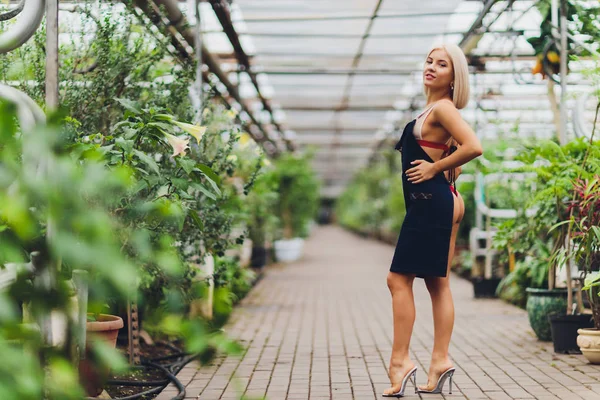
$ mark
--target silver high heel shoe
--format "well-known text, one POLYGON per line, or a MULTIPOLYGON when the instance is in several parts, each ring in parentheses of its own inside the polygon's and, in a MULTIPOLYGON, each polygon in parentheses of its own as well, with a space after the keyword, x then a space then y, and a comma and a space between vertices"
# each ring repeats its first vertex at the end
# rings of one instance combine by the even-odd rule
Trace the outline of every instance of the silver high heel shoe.
POLYGON ((415 367, 409 371, 405 376, 402 381, 401 387, 400 388, 398 392, 390 394, 382 394, 383 397, 403 397, 406 386, 407 383, 409 379, 411 379, 415 387, 415 393, 417 393, 416 376, 417 367, 415 367))
POLYGON ((449 394, 452 394, 452 378, 455 371, 455 367, 451 367, 445 371, 441 374, 436 385, 434 389, 430 391, 416 388, 418 393, 424 393, 441 394, 446 379, 449 378, 449 394))

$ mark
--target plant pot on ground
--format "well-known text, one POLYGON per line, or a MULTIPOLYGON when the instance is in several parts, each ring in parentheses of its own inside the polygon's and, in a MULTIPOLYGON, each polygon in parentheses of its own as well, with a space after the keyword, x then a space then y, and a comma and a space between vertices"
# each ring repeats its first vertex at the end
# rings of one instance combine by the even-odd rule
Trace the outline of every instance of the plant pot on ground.
POLYGON ((594 272, 587 276, 585 282, 583 289, 589 301, 592 312, 594 323, 594 328, 583 328, 578 330, 577 343, 581 351, 588 361, 593 364, 600 364, 600 272, 594 272))
POLYGON ((267 249, 263 246, 254 246, 252 249, 252 253, 250 265, 254 268, 261 268, 267 264, 267 249))
POLYGON ((266 265, 268 257, 266 247, 267 236, 271 237, 280 221, 273 211, 279 196, 276 187, 277 182, 274 180, 272 175, 266 174, 258 177, 255 182, 251 192, 247 195, 246 202, 249 211, 248 232, 253 245, 250 265, 255 268, 259 268, 266 265))
POLYGON ((528 297, 526 307, 528 314, 530 324, 539 340, 544 341, 551 341, 552 337, 551 328, 548 316, 552 314, 558 314, 560 313, 564 315, 567 308, 567 288, 550 289, 527 288, 528 297))
POLYGON ((115 348, 119 330, 123 327, 123 319, 117 316, 105 314, 88 314, 88 319, 93 319, 86 322, 86 340, 85 359, 81 360, 79 364, 79 376, 81 385, 83 386, 88 396, 94 397, 99 395, 102 391, 110 372, 110 369, 102 365, 96 359, 92 350, 94 340, 100 341, 109 346, 115 348))
POLYGON ((496 298, 496 290, 502 278, 498 278, 494 277, 487 279, 483 277, 475 277, 470 279, 473 285, 474 293, 474 298, 496 298))
POLYGON ((577 339, 577 343, 581 351, 588 361, 593 364, 600 364, 600 329, 594 328, 582 328, 577 331, 578 335, 577 339))
POLYGON ((286 153, 277 159, 274 169, 268 173, 269 179, 276 183, 279 196, 277 200, 275 209, 280 222, 278 239, 274 243, 276 258, 280 261, 293 261, 299 259, 302 253, 303 243, 303 238, 308 236, 312 220, 317 214, 319 194, 319 184, 307 158, 286 153))
POLYGON ((553 314, 548 316, 551 327, 551 334, 555 352, 565 354, 581 354, 581 352, 577 342, 578 331, 584 328, 593 328, 594 324, 593 319, 591 314, 582 314, 566 315, 562 312, 557 314, 553 314))
POLYGON ((277 261, 286 262, 292 262, 297 260, 301 258, 303 249, 304 241, 302 238, 294 238, 292 239, 286 239, 278 240, 274 242, 275 254, 277 261))

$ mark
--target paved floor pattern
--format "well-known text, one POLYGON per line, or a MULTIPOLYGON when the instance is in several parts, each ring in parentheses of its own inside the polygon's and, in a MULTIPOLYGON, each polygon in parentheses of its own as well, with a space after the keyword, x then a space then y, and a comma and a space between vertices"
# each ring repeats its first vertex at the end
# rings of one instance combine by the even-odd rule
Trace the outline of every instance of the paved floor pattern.
MULTIPOLYGON (((190 364, 178 376, 187 387, 187 399, 238 399, 243 393, 248 399, 291 400, 363 400, 380 399, 382 391, 389 386, 387 372, 392 340, 392 320, 391 297, 386 285, 386 278, 393 251, 392 246, 357 236, 334 226, 318 227, 305 245, 305 255, 300 262, 266 268, 264 277, 235 309, 226 327, 227 333, 248 347, 243 356, 220 357, 211 365, 200 368, 190 364)), ((552 344, 538 341, 529 325, 525 311, 496 299, 474 299, 470 283, 453 274, 451 279, 456 312, 456 319, 449 354, 456 367, 453 394, 436 395, 408 392, 407 399, 532 399, 551 400, 600 399, 600 366, 590 365, 582 355, 558 355, 553 352, 552 344)), ((425 384, 433 340, 433 325, 430 299, 423 281, 416 279, 415 284, 416 319, 411 345, 411 357, 418 366, 417 384, 425 384)), ((168 387, 157 399, 169 399, 176 393, 168 387)))

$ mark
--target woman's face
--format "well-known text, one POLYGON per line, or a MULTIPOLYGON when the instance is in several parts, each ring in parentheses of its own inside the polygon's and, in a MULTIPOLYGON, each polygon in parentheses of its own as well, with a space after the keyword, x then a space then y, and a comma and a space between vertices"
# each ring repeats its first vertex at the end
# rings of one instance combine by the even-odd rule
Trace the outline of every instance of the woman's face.
POLYGON ((445 89, 450 90, 450 85, 454 78, 454 71, 449 57, 445 50, 441 49, 436 49, 428 56, 425 62, 423 74, 424 84, 428 89, 441 90, 445 89))

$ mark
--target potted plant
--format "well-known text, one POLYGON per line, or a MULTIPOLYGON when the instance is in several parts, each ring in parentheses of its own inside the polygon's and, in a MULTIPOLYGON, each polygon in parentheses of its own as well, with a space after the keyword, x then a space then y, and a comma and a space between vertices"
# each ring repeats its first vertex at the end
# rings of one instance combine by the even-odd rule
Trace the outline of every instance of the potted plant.
POLYGON ((249 236, 253 243, 251 260, 250 265, 255 268, 259 268, 267 264, 267 253, 266 246, 267 234, 273 232, 279 221, 278 217, 273 212, 279 196, 275 188, 275 181, 264 175, 257 178, 252 189, 246 198, 246 204, 248 208, 249 215, 248 228, 249 236))
MULTIPOLYGON (((567 290, 564 288, 550 288, 548 285, 548 275, 551 263, 551 249, 547 243, 538 242, 534 248, 532 256, 526 258, 532 277, 530 284, 526 287, 525 291, 527 295, 526 304, 530 325, 536 334, 539 340, 546 341, 552 340, 553 326, 556 330, 560 320, 555 319, 553 324, 548 316, 565 315, 564 311, 567 306, 567 290)), ((560 346, 557 348, 565 348, 560 346)))
POLYGON ((592 178, 584 180, 579 179, 574 182, 574 191, 575 195, 570 205, 571 211, 570 222, 573 246, 573 257, 579 264, 583 265, 586 275, 582 290, 586 295, 592 314, 584 314, 587 318, 588 325, 578 327, 577 332, 579 336, 573 333, 574 340, 582 353, 591 363, 600 364, 600 275, 598 271, 600 255, 600 173, 592 178), (588 323, 593 319, 593 324, 588 323))
POLYGON ((586 276, 585 284, 582 290, 584 290, 588 297, 592 311, 592 315, 594 324, 593 328, 581 328, 577 330, 578 335, 576 340, 580 350, 590 363, 596 364, 600 364, 600 272, 596 271, 586 276))
MULTIPOLYGON (((557 257, 563 259, 569 264, 572 260, 583 267, 584 272, 590 270, 591 255, 596 252, 598 247, 594 232, 595 227, 600 221, 596 209, 600 202, 600 196, 597 192, 600 188, 598 184, 599 177, 592 180, 593 181, 577 179, 573 183, 573 197, 567 209, 570 217, 556 226, 568 224, 566 241, 570 245, 557 250, 557 257)), ((593 328, 592 315, 585 313, 575 313, 577 308, 571 299, 567 304, 567 311, 563 310, 549 316, 552 328, 552 336, 555 353, 581 353, 577 343, 577 335, 579 328, 593 328)), ((570 274, 570 268, 567 268, 567 274, 570 274)))
POLYGON ((532 328, 540 340, 547 341, 552 339, 551 325, 548 317, 552 314, 572 315, 573 295, 577 290, 571 284, 570 258, 565 245, 568 234, 568 225, 564 222, 569 220, 569 204, 566 200, 573 196, 573 181, 579 176, 586 179, 594 172, 593 164, 585 165, 586 153, 597 160, 599 151, 586 139, 579 138, 561 146, 552 141, 541 142, 518 155, 516 159, 524 164, 516 171, 533 172, 536 176, 536 186, 525 207, 537 210, 532 217, 523 216, 515 221, 508 221, 501 226, 496 237, 501 238, 512 236, 511 246, 518 260, 531 252, 538 240, 549 244, 549 252, 536 251, 534 255, 541 262, 547 262, 548 279, 546 288, 527 288, 527 309, 532 328), (566 271, 566 282, 558 281, 557 272, 566 271))
POLYGON ((118 332, 124 325, 122 318, 115 315, 88 313, 86 325, 86 341, 85 358, 79 361, 79 370, 80 382, 88 396, 95 397, 100 395, 107 380, 110 372, 110 368, 98 361, 93 350, 93 343, 98 340, 103 345, 114 349, 116 346, 118 332))
POLYGON ((318 209, 319 186, 314 172, 310 166, 308 157, 286 154, 276 160, 274 169, 269 172, 270 178, 275 181, 279 195, 274 208, 280 222, 278 232, 279 239, 274 242, 275 253, 277 260, 285 262, 295 261, 301 257, 304 237, 308 236, 308 224, 314 217, 318 209))
POLYGON ((525 309, 527 305, 528 295, 528 288, 533 290, 542 289, 547 289, 548 285, 548 269, 549 249, 547 244, 540 240, 538 240, 531 249, 526 252, 524 258, 516 261, 514 269, 501 280, 496 290, 496 295, 500 298, 510 303, 525 309))

